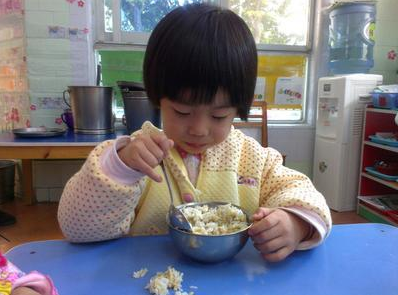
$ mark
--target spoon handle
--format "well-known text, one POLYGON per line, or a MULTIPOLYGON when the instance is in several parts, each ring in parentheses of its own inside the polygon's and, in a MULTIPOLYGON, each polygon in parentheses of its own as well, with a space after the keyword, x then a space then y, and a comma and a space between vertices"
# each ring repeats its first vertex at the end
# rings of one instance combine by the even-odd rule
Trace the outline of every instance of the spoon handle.
POLYGON ((171 203, 174 207, 174 203, 173 196, 170 184, 166 170, 164 166, 164 162, 162 160, 159 164, 162 170, 165 177, 165 178, 169 192, 171 200, 171 203))

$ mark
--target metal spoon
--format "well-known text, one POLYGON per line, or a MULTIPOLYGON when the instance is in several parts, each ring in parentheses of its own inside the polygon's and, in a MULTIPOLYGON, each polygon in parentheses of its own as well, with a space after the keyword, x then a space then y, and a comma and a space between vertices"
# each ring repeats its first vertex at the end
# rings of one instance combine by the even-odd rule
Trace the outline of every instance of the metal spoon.
POLYGON ((162 169, 168 188, 171 201, 168 214, 169 216, 170 224, 174 227, 188 232, 192 232, 192 228, 191 225, 184 215, 181 211, 181 210, 175 207, 174 202, 173 196, 170 184, 166 170, 164 166, 164 162, 163 161, 159 164, 162 169))

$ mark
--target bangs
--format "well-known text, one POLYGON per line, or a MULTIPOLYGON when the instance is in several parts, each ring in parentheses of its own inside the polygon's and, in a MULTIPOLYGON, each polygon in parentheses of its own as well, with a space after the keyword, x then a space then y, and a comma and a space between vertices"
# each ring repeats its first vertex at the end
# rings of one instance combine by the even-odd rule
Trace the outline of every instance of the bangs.
POLYGON ((197 7, 207 11, 201 14, 193 13, 187 16, 185 10, 195 8, 195 4, 174 11, 174 17, 169 18, 169 23, 163 24, 164 30, 154 31, 152 37, 160 39, 152 49, 148 43, 147 54, 151 53, 156 57, 145 59, 144 65, 144 75, 145 85, 152 85, 147 88, 149 98, 159 103, 160 99, 166 97, 170 100, 186 104, 198 105, 203 104, 210 104, 214 101, 217 91, 223 91, 232 107, 236 107, 241 118, 246 119, 253 98, 257 68, 257 54, 255 44, 249 29, 239 17, 230 11, 207 5, 197 7), (145 68, 150 69, 146 74, 145 68), (160 52, 157 48, 164 48, 160 52))

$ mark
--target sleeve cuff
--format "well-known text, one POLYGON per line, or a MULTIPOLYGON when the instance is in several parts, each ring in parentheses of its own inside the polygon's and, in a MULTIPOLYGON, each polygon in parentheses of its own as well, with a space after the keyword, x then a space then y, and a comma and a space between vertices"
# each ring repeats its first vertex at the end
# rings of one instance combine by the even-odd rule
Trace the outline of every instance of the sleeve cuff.
POLYGON ((131 140, 130 136, 123 136, 115 140, 114 144, 109 147, 105 150, 101 156, 100 160, 102 169, 105 175, 122 184, 127 185, 133 185, 142 178, 145 174, 131 168, 124 164, 122 160, 119 157, 117 151, 128 144, 131 140))
POLYGON ((15 289, 19 287, 27 287, 32 289, 42 295, 58 295, 58 293, 56 289, 53 284, 52 280, 47 276, 35 271, 32 272, 16 280, 14 284, 13 285, 13 289, 15 289))
POLYGON ((324 221, 316 214, 310 210, 301 207, 295 206, 290 207, 282 207, 283 210, 288 211, 298 216, 310 224, 312 227, 311 231, 312 235, 308 235, 305 240, 301 241, 296 250, 305 250, 313 248, 317 246, 323 242, 326 237, 328 233, 327 231, 327 227, 324 221))

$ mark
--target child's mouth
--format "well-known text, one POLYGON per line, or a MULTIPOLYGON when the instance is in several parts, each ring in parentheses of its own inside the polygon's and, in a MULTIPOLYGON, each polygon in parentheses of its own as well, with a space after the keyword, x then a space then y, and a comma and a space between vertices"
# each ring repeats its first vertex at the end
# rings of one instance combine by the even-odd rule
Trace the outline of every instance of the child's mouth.
POLYGON ((201 144, 193 143, 185 142, 186 145, 191 148, 196 149, 200 149, 206 146, 206 144, 201 144))

